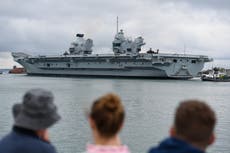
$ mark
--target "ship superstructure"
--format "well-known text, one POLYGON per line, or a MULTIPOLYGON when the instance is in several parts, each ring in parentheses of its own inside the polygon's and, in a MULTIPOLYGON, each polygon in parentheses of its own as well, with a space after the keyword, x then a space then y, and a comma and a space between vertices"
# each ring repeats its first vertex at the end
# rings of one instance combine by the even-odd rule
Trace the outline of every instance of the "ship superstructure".
POLYGON ((187 79, 195 77, 197 73, 201 71, 203 67, 205 62, 213 60, 207 57, 209 56, 199 55, 175 54, 169 54, 159 53, 159 50, 155 51, 150 50, 145 53, 140 53, 142 45, 145 45, 143 37, 138 37, 133 40, 129 39, 124 36, 124 32, 122 31, 117 32, 114 39, 112 43, 113 54, 95 54, 92 49, 93 45, 93 39, 84 39, 84 34, 77 34, 75 41, 71 43, 70 49, 60 56, 34 56, 28 55, 24 53, 17 52, 11 53, 15 61, 19 63, 25 68, 28 75, 52 75, 59 76, 57 75, 74 76, 89 76, 112 77, 134 77, 157 78, 168 78, 187 79))

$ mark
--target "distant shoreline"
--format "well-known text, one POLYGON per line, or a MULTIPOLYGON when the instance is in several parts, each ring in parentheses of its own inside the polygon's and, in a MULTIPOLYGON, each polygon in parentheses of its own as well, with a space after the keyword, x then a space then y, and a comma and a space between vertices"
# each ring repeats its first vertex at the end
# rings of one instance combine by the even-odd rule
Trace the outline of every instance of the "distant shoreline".
POLYGON ((230 60, 230 58, 228 57, 224 58, 212 58, 215 60, 230 60))

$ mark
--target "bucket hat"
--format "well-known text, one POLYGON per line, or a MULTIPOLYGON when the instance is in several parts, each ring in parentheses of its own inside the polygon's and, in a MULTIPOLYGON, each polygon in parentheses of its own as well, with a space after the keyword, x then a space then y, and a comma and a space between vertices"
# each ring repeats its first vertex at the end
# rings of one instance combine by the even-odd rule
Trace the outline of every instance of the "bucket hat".
POLYGON ((59 114, 57 112, 57 108, 53 101, 54 101, 54 99, 53 94, 49 91, 42 89, 38 88, 36 89, 32 89, 26 92, 24 96, 23 95, 23 99, 22 103, 18 103, 13 106, 12 110, 14 118, 14 125, 17 126, 29 129, 34 130, 46 129, 51 126, 55 123, 61 118, 59 114))

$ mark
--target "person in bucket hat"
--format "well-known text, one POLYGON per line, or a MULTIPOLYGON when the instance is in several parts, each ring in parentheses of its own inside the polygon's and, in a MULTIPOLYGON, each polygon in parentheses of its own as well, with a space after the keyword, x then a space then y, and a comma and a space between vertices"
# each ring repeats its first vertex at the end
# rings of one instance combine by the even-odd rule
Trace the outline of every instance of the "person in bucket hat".
POLYGON ((49 91, 43 89, 37 88, 39 89, 32 89, 26 92, 21 103, 14 104, 12 108, 13 118, 14 116, 14 125, 12 131, 1 140, 0 141, 0 153, 44 153, 42 152, 51 153, 57 153, 54 147, 49 141, 48 133, 47 129, 57 122, 61 117, 57 112, 57 108, 53 101, 54 101, 53 94, 49 91))

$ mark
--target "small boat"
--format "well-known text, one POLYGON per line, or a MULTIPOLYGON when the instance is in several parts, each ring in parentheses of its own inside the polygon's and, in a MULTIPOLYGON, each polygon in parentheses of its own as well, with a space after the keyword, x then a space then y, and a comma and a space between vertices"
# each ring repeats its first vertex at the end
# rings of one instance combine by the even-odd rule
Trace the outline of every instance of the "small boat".
POLYGON ((203 74, 201 78, 202 81, 206 81, 221 82, 230 82, 230 76, 228 75, 227 74, 225 69, 221 68, 213 68, 210 72, 209 70, 209 74, 203 74))
POLYGON ((23 68, 18 68, 15 66, 14 65, 13 69, 9 70, 9 73, 14 74, 22 74, 26 73, 25 69, 23 68))

